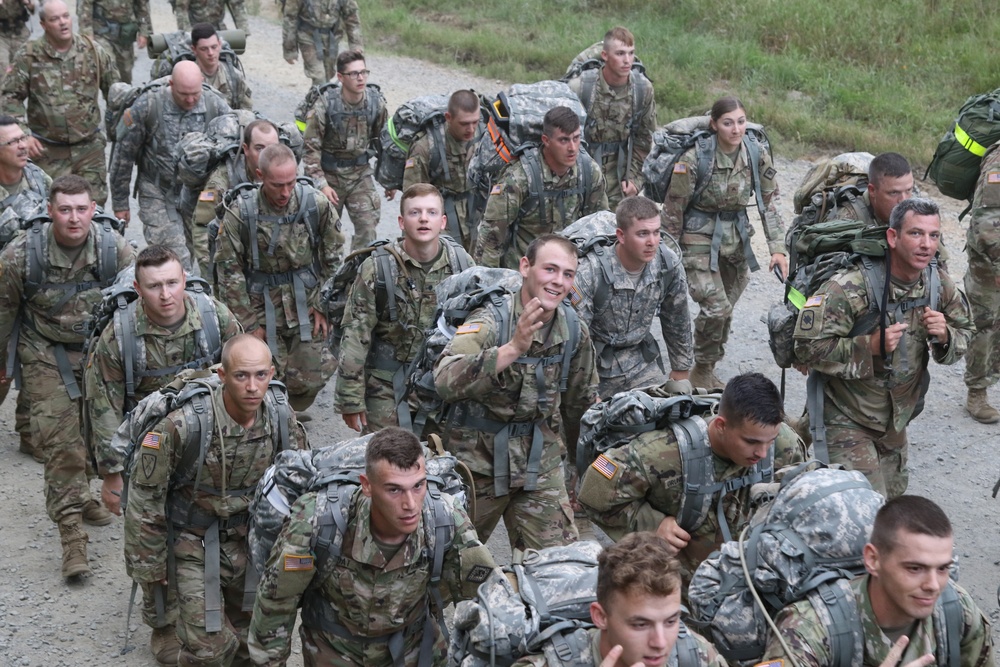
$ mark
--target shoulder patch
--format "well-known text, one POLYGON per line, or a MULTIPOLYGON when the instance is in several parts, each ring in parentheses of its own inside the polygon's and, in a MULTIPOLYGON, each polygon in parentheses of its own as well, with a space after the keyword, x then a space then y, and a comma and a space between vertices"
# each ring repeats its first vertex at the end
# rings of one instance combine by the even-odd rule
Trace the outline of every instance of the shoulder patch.
POLYGON ((141 443, 141 446, 147 448, 156 450, 160 449, 161 432, 148 432, 141 443))
POLYGON ((489 566, 479 564, 472 567, 466 577, 466 581, 477 584, 485 582, 492 570, 489 566))
POLYGON ((764 177, 768 179, 772 179, 776 176, 777 172, 773 167, 769 167, 763 174, 764 177))
POLYGON ((122 122, 124 123, 125 127, 131 129, 134 124, 134 120, 131 112, 131 108, 124 110, 122 118, 122 122))
POLYGON ((405 161, 404 169, 406 168, 410 168, 414 166, 415 162, 413 158, 410 158, 405 161))
POLYGON ((306 571, 310 571, 314 569, 314 558, 310 555, 285 555, 283 561, 283 571, 287 572, 306 571))
POLYGON ((210 190, 205 190, 200 193, 199 197, 199 201, 208 202, 215 202, 215 192, 210 190))
POLYGON ((757 663, 754 667, 784 667, 784 660, 780 659, 778 660, 769 661, 767 662, 757 663))
POLYGON ((987 184, 996 184, 1000 183, 1000 172, 992 172, 987 174, 987 184))
POLYGON ((492 188, 489 195, 498 195, 502 193, 504 189, 503 184, 497 182, 492 188))
POLYGON ((570 299, 571 303, 574 307, 581 303, 583 299, 582 295, 579 291, 576 285, 574 284, 570 292, 570 299))
POLYGON ((811 331, 815 326, 816 320, 815 315, 815 311, 809 310, 803 310, 798 326, 803 331, 811 331))
POLYGON ((610 480, 615 476, 619 466, 608 458, 602 453, 591 465, 592 468, 605 477, 610 480))
POLYGON ((824 299, 824 295, 813 295, 807 299, 803 307, 818 307, 822 305, 824 299))
POLYGON ((673 173, 678 174, 686 174, 688 171, 688 165, 684 163, 679 162, 674 165, 673 169, 673 173))
POLYGON ((481 324, 476 323, 474 324, 464 324, 456 329, 456 335, 475 333, 479 332, 481 328, 481 324))

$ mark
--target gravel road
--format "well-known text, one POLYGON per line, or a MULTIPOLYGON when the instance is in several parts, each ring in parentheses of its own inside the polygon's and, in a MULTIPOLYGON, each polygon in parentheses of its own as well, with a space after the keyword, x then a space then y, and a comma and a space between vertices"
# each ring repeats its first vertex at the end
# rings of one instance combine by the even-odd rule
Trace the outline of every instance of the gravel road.
MULTIPOLYGON (((68 586, 59 575, 60 548, 58 531, 44 514, 42 467, 18 451, 13 429, 13 400, 0 407, 0 422, 7 426, 0 438, 0 454, 7 463, 0 473, 0 666, 156 665, 148 649, 149 632, 134 613, 132 619, 132 651, 121 657, 129 590, 121 553, 121 520, 102 528, 89 528, 92 576, 83 583, 68 586)), ((993 452, 1000 425, 979 425, 964 412, 963 364, 953 367, 935 367, 926 412, 910 427, 911 492, 929 496, 946 508, 956 528, 956 551, 961 557, 961 580, 993 621, 998 618, 996 590, 1000 565, 997 554, 996 502, 989 492, 1000 470, 993 452)), ((243 58, 258 108, 273 119, 290 119, 295 106, 309 86, 300 64, 289 65, 281 58, 280 27, 271 20, 251 18, 250 50, 243 58)), ((369 48, 369 65, 391 108, 417 95, 469 87, 488 94, 505 87, 503 82, 480 79, 461 69, 450 69, 388 54, 373 43, 369 48)), ((738 307, 727 357, 718 367, 724 379, 742 371, 758 370, 780 381, 766 344, 767 332, 759 318, 779 295, 778 284, 765 271, 754 275, 738 307)), ((335 442, 352 434, 332 410, 332 394, 329 388, 319 396, 309 431, 314 447, 335 442)), ((961 206, 929 188, 927 194, 938 199, 946 208, 945 233, 952 252, 951 270, 959 279, 965 272, 964 231, 956 219, 961 206)), ((810 163, 778 158, 776 162, 784 195, 781 207, 786 223, 791 220, 791 196, 810 163)), ((804 402, 804 379, 795 373, 788 377, 787 410, 797 415, 804 402)), ((166 0, 152 0, 153 24, 159 30, 174 29, 174 21, 166 0)), ((379 230, 381 236, 395 235, 397 208, 394 202, 384 204, 379 230)), ((507 558, 504 534, 497 534, 490 545, 500 562, 507 558)), ((142 53, 135 69, 136 82, 148 80, 148 59, 142 53)), ((754 243, 758 258, 767 258, 761 233, 754 243)), ((141 240, 137 224, 129 232, 141 240)))

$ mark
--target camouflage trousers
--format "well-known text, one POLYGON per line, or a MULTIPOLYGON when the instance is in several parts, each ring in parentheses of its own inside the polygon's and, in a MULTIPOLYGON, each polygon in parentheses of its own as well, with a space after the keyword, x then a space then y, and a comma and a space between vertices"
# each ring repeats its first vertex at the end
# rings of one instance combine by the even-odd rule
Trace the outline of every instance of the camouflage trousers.
POLYGON ((147 178, 140 175, 138 185, 139 217, 143 226, 143 234, 147 244, 159 244, 167 246, 177 254, 186 270, 192 270, 192 259, 189 250, 191 240, 187 238, 186 230, 176 206, 176 200, 174 195, 163 192, 160 188, 147 178))
MULTIPOLYGON (((15 411, 15 430, 21 437, 29 440, 33 440, 30 425, 30 407, 27 401, 26 393, 22 390, 17 392, 15 411)), ((0 406, 4 402, 11 388, 11 382, 0 383, 0 406)))
POLYGON ((964 279, 965 291, 970 303, 976 329, 965 356, 966 366, 964 378, 966 386, 971 389, 985 389, 995 384, 1000 376, 1000 293, 1000 287, 996 286, 996 274, 987 266, 983 266, 981 262, 970 261, 969 268, 964 279))
POLYGON ((577 541, 579 537, 568 495, 563 470, 560 466, 539 475, 536 490, 526 491, 522 488, 511 488, 508 495, 500 497, 495 496, 494 477, 473 473, 476 502, 476 515, 474 523, 481 542, 486 543, 501 518, 503 518, 512 550, 540 549, 551 546, 561 546, 577 541))
MULTIPOLYGON (((367 667, 373 665, 393 665, 390 655, 387 642, 368 642, 352 641, 317 630, 308 628, 304 624, 299 626, 302 642, 303 664, 307 667, 367 667)), ((419 652, 424 624, 418 623, 404 631, 404 642, 402 648, 403 658, 402 665, 418 665, 419 652)), ((424 622, 432 624, 435 631, 435 640, 432 665, 444 665, 448 648, 443 635, 432 618, 424 622)))
POLYGON ((142 614, 144 623, 151 628, 160 628, 176 624, 178 619, 178 606, 176 590, 173 586, 162 587, 162 618, 157 611, 156 595, 153 584, 143 582, 138 584, 142 594, 142 614))
POLYGON ((365 247, 376 239, 376 228, 380 219, 381 203, 375 184, 371 167, 366 165, 361 168, 352 168, 325 173, 327 182, 334 190, 340 200, 336 207, 339 216, 343 219, 343 211, 347 209, 354 231, 351 241, 351 252, 365 247))
POLYGON ((277 379, 285 383, 289 397, 289 402, 295 411, 303 411, 310 407, 318 394, 336 371, 337 363, 324 339, 320 337, 309 341, 300 341, 297 328, 278 333, 277 339, 277 353, 274 360, 277 379))
POLYGON ((71 145, 58 145, 42 142, 45 149, 43 154, 34 160, 35 164, 48 174, 53 179, 63 175, 73 174, 83 177, 90 185, 94 193, 94 199, 98 205, 103 207, 107 201, 108 191, 107 183, 108 179, 105 152, 106 140, 102 132, 98 131, 90 139, 71 145))
MULTIPOLYGON (((607 400, 617 393, 634 389, 642 389, 661 385, 667 380, 667 374, 663 367, 662 358, 658 356, 655 360, 638 364, 628 374, 612 376, 603 374, 599 367, 599 386, 598 391, 600 398, 607 400)), ((625 353, 632 353, 632 347, 620 352, 625 353)), ((637 345, 636 352, 641 355, 637 345)), ((616 354, 620 351, 616 350, 616 354)))
MULTIPOLYGON (((94 476, 83 438, 80 419, 81 402, 70 398, 50 348, 51 362, 34 361, 23 364, 23 392, 30 407, 30 424, 37 443, 43 443, 45 492, 47 513, 51 520, 57 523, 66 516, 81 513, 85 504, 92 500, 88 479, 94 476)), ((82 386, 82 353, 67 350, 77 385, 82 386)))
POLYGON ((687 274, 690 297, 700 308, 694 322, 694 357, 697 363, 716 363, 725 356, 725 346, 729 337, 734 309, 749 281, 749 269, 741 248, 734 254, 720 255, 718 259, 719 272, 709 270, 709 256, 705 254, 694 254, 708 249, 704 246, 685 246, 683 248, 684 256, 682 262, 687 274))
POLYGON ((130 42, 123 44, 119 39, 110 39, 105 35, 95 33, 95 39, 114 59, 122 82, 132 85, 135 60, 134 42, 130 42))
POLYGON ((182 646, 177 665, 189 666, 224 667, 251 664, 247 642, 251 611, 243 611, 243 591, 248 563, 245 534, 237 534, 220 542, 220 574, 223 622, 221 632, 207 632, 206 625, 205 550, 201 536, 181 531, 174 544, 176 563, 176 588, 179 611, 176 629, 178 638, 182 646))
POLYGON ((335 78, 337 72, 336 67, 336 61, 339 49, 337 36, 327 29, 314 29, 300 22, 297 35, 298 48, 302 56, 305 75, 311 79, 313 85, 319 86, 335 78), (317 48, 317 41, 321 47, 322 53, 317 48))
POLYGON ((874 490, 891 499, 905 493, 908 484, 907 453, 908 442, 905 429, 900 432, 891 431, 880 432, 859 425, 833 405, 827 397, 824 408, 824 421, 831 464, 841 464, 849 469, 858 471, 865 475, 874 490))
POLYGON ((30 29, 28 23, 22 25, 20 30, 12 33, 0 32, 0 66, 5 71, 10 64, 13 57, 16 53, 29 39, 31 35, 30 29))

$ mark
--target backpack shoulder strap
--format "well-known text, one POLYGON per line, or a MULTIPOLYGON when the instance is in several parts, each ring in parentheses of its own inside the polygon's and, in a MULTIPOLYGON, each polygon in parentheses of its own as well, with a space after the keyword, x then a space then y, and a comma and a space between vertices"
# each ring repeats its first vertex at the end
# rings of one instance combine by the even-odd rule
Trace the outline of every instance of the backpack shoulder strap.
POLYGON ((690 417, 670 420, 669 425, 677 442, 680 456, 683 481, 683 492, 680 509, 676 518, 678 525, 689 533, 703 524, 708 515, 714 495, 710 490, 715 486, 714 467, 712 463, 706 422, 699 416, 690 417))
POLYGON ((222 342, 217 309, 215 303, 209 294, 199 287, 188 290, 193 296, 202 324, 202 335, 204 336, 206 352, 214 357, 221 350, 222 342))
POLYGON ((677 658, 676 663, 677 667, 701 667, 702 662, 699 651, 699 647, 697 639, 684 622, 680 620, 678 635, 673 651, 677 658))
POLYGON ((105 220, 98 223, 92 223, 96 236, 95 240, 97 248, 99 265, 99 280, 103 287, 112 284, 117 276, 118 270, 116 233, 111 227, 110 222, 105 220))
POLYGON ((179 475, 171 481, 171 489, 191 483, 189 476, 194 470, 194 488, 200 486, 201 475, 207 450, 212 439, 214 416, 211 401, 211 388, 207 385, 200 382, 188 385, 179 393, 174 401, 175 406, 180 405, 184 409, 187 438, 181 458, 175 469, 179 475))
POLYGON ((751 175, 752 179, 756 205, 762 222, 766 224, 766 217, 760 182, 760 163, 762 147, 759 141, 748 133, 743 138, 743 145, 747 148, 751 169, 751 175))
POLYGON ((471 265, 468 255, 461 244, 450 236, 446 234, 438 237, 445 245, 445 249, 448 254, 448 258, 449 266, 453 275, 460 273, 470 267, 471 265))
POLYGON ((581 81, 581 86, 579 98, 587 114, 588 122, 591 120, 591 110, 593 103, 597 82, 597 78, 601 73, 601 66, 584 69, 580 72, 579 77, 581 81))
POLYGON ((963 632, 964 614, 958 593, 950 580, 940 595, 934 610, 934 627, 936 642, 936 647, 937 666, 942 667, 958 667, 961 663, 961 641, 963 632))
POLYGON ((569 332, 569 337, 564 344, 563 355, 561 365, 560 387, 559 388, 560 393, 565 393, 568 388, 568 378, 572 359, 579 347, 582 333, 580 320, 575 308, 562 302, 559 307, 567 321, 569 332))
MULTIPOLYGON (((830 641, 830 653, 832 657, 832 667, 850 667, 863 664, 863 647, 856 639, 856 630, 860 629, 861 619, 857 609, 857 604, 849 583, 845 580, 823 582, 810 596, 812 605, 823 604, 831 623, 826 631, 830 641)), ((863 632, 858 631, 858 635, 863 636, 863 632)))
POLYGON ((442 496, 440 488, 436 483, 429 483, 423 504, 431 511, 424 513, 425 542, 428 546, 432 546, 431 565, 431 574, 428 587, 435 605, 435 610, 441 629, 445 628, 443 616, 444 604, 440 591, 440 585, 442 578, 444 561, 446 553, 452 546, 456 530, 453 514, 442 496), (433 517, 433 521, 428 521, 428 517, 433 517))
POLYGON ((47 236, 43 220, 36 219, 31 226, 26 234, 27 246, 24 290, 26 297, 30 299, 40 288, 48 268, 46 247, 47 243, 47 236))
POLYGON ((271 379, 264 399, 275 425, 272 429, 273 442, 274 446, 272 458, 279 452, 291 448, 291 436, 289 427, 292 417, 292 412, 288 400, 286 385, 280 381, 271 379))
POLYGON ((689 202, 688 207, 692 206, 696 203, 707 186, 710 179, 715 150, 717 145, 715 135, 704 131, 695 140, 697 177, 695 187, 689 202))
POLYGON ((384 303, 384 307, 388 309, 389 321, 396 322, 399 318, 398 307, 395 288, 399 273, 398 265, 402 259, 395 253, 390 251, 386 243, 373 249, 372 256, 376 272, 375 285, 376 305, 384 303))
POLYGON ((928 307, 932 310, 937 311, 939 307, 941 284, 938 262, 936 257, 931 260, 930 265, 925 269, 927 272, 926 284, 928 285, 928 307))
POLYGON ((124 370, 125 396, 129 401, 134 401, 136 393, 136 382, 135 377, 137 369, 141 372, 145 368, 141 368, 143 355, 139 345, 144 345, 144 341, 136 334, 136 323, 135 316, 138 305, 138 299, 125 303, 124 297, 120 297, 113 316, 112 325, 119 344, 119 351, 124 370))

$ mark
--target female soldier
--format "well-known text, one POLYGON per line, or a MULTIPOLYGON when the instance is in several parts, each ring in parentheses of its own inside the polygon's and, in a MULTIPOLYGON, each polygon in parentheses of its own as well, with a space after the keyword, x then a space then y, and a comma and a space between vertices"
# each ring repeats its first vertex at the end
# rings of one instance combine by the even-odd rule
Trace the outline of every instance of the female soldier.
POLYGON ((749 281, 749 272, 759 268, 752 251, 750 237, 755 233, 748 220, 746 208, 755 189, 754 174, 759 175, 760 209, 770 254, 769 270, 778 267, 782 276, 787 275, 788 263, 784 240, 784 227, 775 205, 778 188, 772 158, 766 147, 752 136, 746 136, 747 120, 744 105, 736 97, 723 97, 712 106, 710 128, 714 133, 684 153, 675 164, 663 209, 663 229, 680 242, 691 296, 701 309, 695 320, 694 351, 695 365, 689 378, 695 387, 712 388, 726 385, 715 374, 715 364, 722 359, 731 324, 733 309, 749 281))

